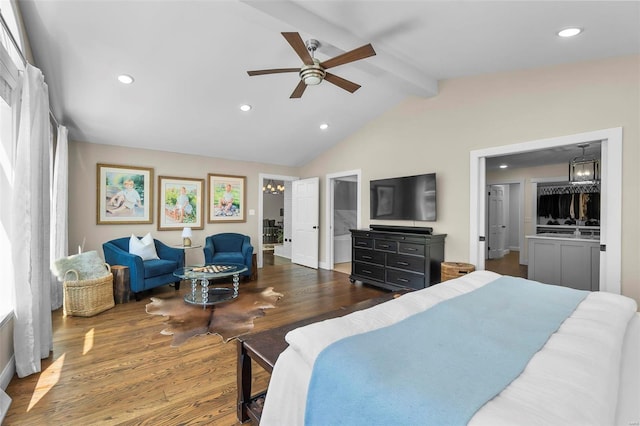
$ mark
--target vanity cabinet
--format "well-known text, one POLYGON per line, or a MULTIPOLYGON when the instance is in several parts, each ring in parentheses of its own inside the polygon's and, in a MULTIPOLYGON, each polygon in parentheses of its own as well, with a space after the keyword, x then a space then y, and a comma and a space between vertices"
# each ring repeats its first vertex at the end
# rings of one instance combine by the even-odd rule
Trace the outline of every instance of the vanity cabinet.
POLYGON ((582 290, 599 291, 600 242, 596 240, 567 237, 544 237, 528 236, 528 254, 529 258, 528 269, 528 278, 540 282, 564 286, 582 290))
POLYGON ((446 235, 416 234, 408 232, 401 232, 362 230, 351 230, 352 238, 352 272, 349 279, 353 284, 356 280, 390 290, 407 289, 421 289, 440 282, 440 267, 444 259, 444 240, 446 235))

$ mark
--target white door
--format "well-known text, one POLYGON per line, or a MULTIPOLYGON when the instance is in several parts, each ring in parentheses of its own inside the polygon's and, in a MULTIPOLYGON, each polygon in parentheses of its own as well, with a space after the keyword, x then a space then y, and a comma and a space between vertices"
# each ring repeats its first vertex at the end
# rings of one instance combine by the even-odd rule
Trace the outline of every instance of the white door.
POLYGON ((305 179, 292 181, 292 262, 298 264, 316 269, 318 268, 319 258, 319 177, 305 179))
POLYGON ((506 235, 508 219, 508 215, 506 201, 506 185, 491 185, 489 193, 489 242, 488 247, 490 259, 497 259, 503 257, 506 253, 506 235))

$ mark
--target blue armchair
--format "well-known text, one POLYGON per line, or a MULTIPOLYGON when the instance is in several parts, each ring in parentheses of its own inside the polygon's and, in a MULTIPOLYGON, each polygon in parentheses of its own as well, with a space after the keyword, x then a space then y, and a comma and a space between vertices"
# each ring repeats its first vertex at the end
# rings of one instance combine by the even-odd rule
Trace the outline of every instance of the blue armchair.
POLYGON ((157 240, 154 239, 156 251, 159 259, 152 259, 143 261, 141 257, 134 254, 129 253, 129 246, 130 236, 109 241, 103 244, 103 249, 106 262, 111 265, 121 265, 129 267, 130 281, 130 289, 134 294, 136 301, 140 300, 139 292, 167 284, 175 283, 175 289, 179 291, 180 283, 180 279, 173 275, 176 270, 184 266, 184 250, 170 247, 157 240))
POLYGON ((227 264, 229 263, 244 264, 248 270, 239 275, 246 277, 250 277, 252 273, 252 260, 253 248, 250 242, 250 237, 242 234, 232 233, 221 233, 206 237, 204 251, 205 262, 208 264, 212 263, 217 264, 227 264))

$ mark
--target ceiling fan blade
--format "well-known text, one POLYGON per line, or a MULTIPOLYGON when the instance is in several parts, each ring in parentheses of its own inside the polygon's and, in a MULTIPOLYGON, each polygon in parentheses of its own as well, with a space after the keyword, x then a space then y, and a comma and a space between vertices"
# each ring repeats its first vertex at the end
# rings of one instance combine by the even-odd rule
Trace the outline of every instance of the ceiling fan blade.
POLYGON ((307 86, 306 85, 303 80, 300 80, 300 81, 294 90, 290 97, 291 98, 300 98, 304 92, 307 86))
POLYGON ((247 72, 249 76, 253 76, 269 74, 282 73, 295 72, 299 72, 301 68, 284 68, 280 69, 267 69, 263 70, 247 71, 247 72))
POLYGON ((314 65, 313 59, 308 51, 306 46, 299 33, 295 32, 282 32, 282 34, 291 46, 302 60, 305 65, 314 65))
POLYGON ((371 44, 368 44, 355 49, 337 56, 319 64, 325 69, 327 69, 348 63, 376 55, 376 53, 373 48, 371 44))
POLYGON ((352 93, 359 89, 361 86, 357 84, 331 73, 326 73, 324 80, 328 81, 333 84, 351 93, 352 93))

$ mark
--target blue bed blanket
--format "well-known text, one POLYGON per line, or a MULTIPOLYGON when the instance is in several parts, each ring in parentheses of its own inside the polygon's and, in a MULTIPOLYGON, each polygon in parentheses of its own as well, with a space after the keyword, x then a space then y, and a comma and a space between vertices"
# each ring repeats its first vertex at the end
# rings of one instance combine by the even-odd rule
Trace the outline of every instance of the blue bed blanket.
POLYGON ((306 425, 465 425, 482 406, 494 397, 519 376, 535 353, 541 349, 550 337, 586 296, 589 292, 538 283, 520 278, 501 277, 476 290, 442 302, 427 310, 387 327, 339 340, 322 351, 315 362, 308 391, 305 418, 306 425))

